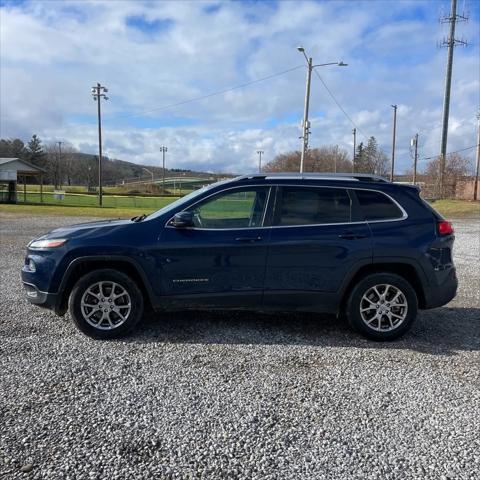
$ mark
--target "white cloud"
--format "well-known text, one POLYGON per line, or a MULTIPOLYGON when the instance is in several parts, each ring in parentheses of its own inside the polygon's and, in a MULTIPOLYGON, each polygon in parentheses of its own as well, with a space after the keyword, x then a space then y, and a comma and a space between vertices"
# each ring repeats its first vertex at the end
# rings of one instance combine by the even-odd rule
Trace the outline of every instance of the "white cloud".
MULTIPOLYGON (((419 131, 422 156, 438 154, 446 52, 435 47, 442 34, 436 19, 440 5, 448 9, 448 2, 295 2, 261 3, 221 2, 218 11, 206 13, 207 2, 36 2, 2 7, 0 18, 0 100, 1 104, 0 135, 28 138, 34 132, 46 140, 67 140, 86 151, 96 151, 95 107, 88 91, 97 80, 109 86, 111 100, 104 105, 105 147, 108 156, 149 164, 158 163, 158 145, 168 145, 171 166, 242 172, 256 169, 258 147, 265 149, 265 162, 279 152, 299 148, 299 128, 303 105, 305 70, 300 70, 218 96, 138 117, 125 116, 214 92, 301 64, 303 60, 294 47, 302 43, 318 63, 345 59, 349 68, 326 67, 318 70, 359 128, 359 141, 367 141, 362 135, 375 135, 386 151, 390 153, 392 104, 398 104, 397 163, 400 169, 409 167, 409 139, 419 131), (166 27, 154 32, 127 27, 127 18, 134 16, 150 22, 163 21, 166 27)), ((476 143, 474 114, 480 102, 479 13, 473 10, 470 24, 459 26, 474 46, 456 50, 452 95, 449 150, 464 148, 476 143)), ((311 94, 312 146, 335 142, 352 151, 352 127, 314 75, 311 94)))

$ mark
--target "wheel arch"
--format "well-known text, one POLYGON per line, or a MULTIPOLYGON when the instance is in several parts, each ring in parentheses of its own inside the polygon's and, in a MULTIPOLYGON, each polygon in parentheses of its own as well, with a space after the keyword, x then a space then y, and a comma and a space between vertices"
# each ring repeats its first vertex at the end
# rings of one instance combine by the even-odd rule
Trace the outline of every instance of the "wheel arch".
POLYGON ((75 284, 79 278, 95 270, 106 269, 111 269, 119 271, 126 274, 135 282, 142 293, 144 298, 144 302, 148 305, 153 305, 153 295, 147 278, 142 268, 134 261, 130 257, 114 256, 94 256, 90 257, 80 257, 72 261, 67 268, 60 284, 55 312, 59 315, 64 315, 68 308, 68 300, 71 292, 75 284))
POLYGON ((390 261, 386 262, 372 263, 359 267, 350 277, 343 289, 340 299, 340 307, 342 310, 353 288, 360 280, 368 275, 375 273, 391 273, 399 275, 411 284, 417 296, 418 301, 418 305, 420 309, 426 308, 426 297, 422 275, 413 264, 402 261, 397 261, 393 262, 390 261))

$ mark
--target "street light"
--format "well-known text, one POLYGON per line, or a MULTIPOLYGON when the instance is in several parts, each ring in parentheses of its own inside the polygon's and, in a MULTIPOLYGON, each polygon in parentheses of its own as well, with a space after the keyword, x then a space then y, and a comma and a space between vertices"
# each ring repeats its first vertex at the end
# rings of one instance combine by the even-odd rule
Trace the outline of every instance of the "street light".
POLYGON ((258 150, 257 153, 259 156, 259 173, 261 173, 262 169, 262 156, 264 153, 264 151, 260 150, 258 150))
POLYGON ((165 194, 165 154, 168 150, 168 148, 164 146, 162 146, 161 145, 160 150, 162 153, 163 160, 162 179, 162 194, 165 194))
POLYGON ((97 101, 98 129, 99 156, 98 161, 98 173, 99 195, 99 206, 102 206, 102 143, 101 120, 101 105, 100 101, 103 96, 104 101, 109 99, 105 94, 109 90, 98 82, 97 85, 91 88, 91 91, 94 101, 97 101))
POLYGON ((314 65, 312 57, 307 57, 304 46, 300 46, 296 49, 302 53, 307 61, 307 71, 306 86, 304 110, 304 115, 302 129, 302 144, 300 168, 300 172, 303 173, 306 153, 308 149, 308 137, 310 133, 310 124, 308 119, 309 111, 310 91, 311 75, 314 68, 319 67, 333 65, 344 67, 349 65, 342 61, 338 62, 332 62, 314 65))

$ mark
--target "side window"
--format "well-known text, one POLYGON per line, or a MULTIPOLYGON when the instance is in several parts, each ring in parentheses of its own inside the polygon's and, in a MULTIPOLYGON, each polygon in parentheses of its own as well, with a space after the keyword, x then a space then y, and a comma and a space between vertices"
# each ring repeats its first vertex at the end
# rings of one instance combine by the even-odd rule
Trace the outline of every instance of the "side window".
POLYGON ((238 228, 253 228, 262 226, 267 199, 269 187, 253 187, 242 189, 236 189, 221 193, 187 209, 194 213, 194 221, 195 227, 208 229, 229 228, 233 229, 238 228))
POLYGON ((330 223, 346 223, 351 221, 351 200, 346 190, 338 188, 304 187, 283 187, 282 190, 279 208, 277 211, 275 224, 280 226, 293 225, 325 224, 330 223))
POLYGON ((365 220, 392 220, 402 218, 403 214, 397 205, 388 197, 382 193, 368 190, 355 190, 358 201, 365 220))

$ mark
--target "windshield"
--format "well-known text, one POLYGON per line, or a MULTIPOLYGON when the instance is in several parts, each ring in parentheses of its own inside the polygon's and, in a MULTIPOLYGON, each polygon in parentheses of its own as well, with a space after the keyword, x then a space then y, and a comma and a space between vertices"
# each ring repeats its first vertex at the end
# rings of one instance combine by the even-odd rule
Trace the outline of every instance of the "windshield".
POLYGON ((217 183, 203 187, 188 194, 180 198, 169 204, 157 211, 149 215, 148 215, 147 219, 151 219, 156 218, 172 210, 182 206, 182 205, 187 203, 191 200, 202 194, 206 191, 210 189, 214 186, 218 185, 219 181, 217 183))

